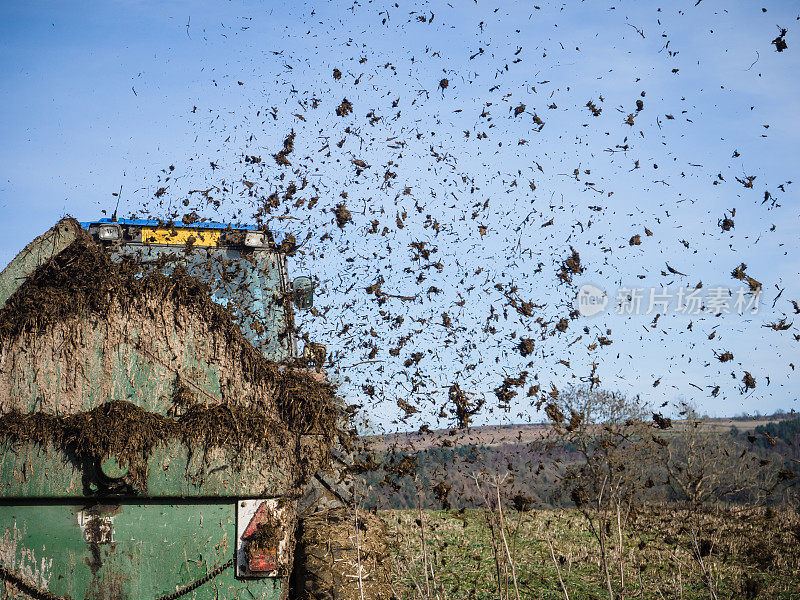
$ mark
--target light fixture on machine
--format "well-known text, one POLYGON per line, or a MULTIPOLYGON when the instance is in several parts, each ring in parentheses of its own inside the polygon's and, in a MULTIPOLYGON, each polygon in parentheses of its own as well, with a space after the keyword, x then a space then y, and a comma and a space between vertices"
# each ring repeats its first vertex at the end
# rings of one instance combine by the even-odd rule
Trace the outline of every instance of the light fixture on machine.
POLYGON ((99 226, 97 233, 98 239, 102 241, 115 241, 121 238, 121 227, 116 224, 104 224, 99 226))
POLYGON ((236 571, 239 578, 279 577, 290 569, 290 542, 296 526, 296 515, 294 505, 275 499, 256 499, 237 501, 237 530, 236 571))

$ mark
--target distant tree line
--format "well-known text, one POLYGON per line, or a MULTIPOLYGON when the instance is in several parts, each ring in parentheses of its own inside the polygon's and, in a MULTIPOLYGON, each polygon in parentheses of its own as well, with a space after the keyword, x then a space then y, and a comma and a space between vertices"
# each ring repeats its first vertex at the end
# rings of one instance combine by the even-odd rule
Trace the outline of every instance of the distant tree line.
POLYGON ((637 502, 681 503, 695 505, 733 504, 746 505, 799 503, 800 457, 800 418, 784 418, 750 430, 733 427, 727 432, 711 426, 709 418, 699 416, 691 406, 680 406, 681 420, 674 422, 622 395, 586 387, 568 389, 550 400, 546 409, 553 422, 551 436, 540 441, 494 445, 441 445, 418 450, 363 451, 359 459, 364 503, 376 508, 477 508, 483 504, 476 480, 505 475, 504 496, 509 506, 572 507, 599 496, 633 505, 637 502))

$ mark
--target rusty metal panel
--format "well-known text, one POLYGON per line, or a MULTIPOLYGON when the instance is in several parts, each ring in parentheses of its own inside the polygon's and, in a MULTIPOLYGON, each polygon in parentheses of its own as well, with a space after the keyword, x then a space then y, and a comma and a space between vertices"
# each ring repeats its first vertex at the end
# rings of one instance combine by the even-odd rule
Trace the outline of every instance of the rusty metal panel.
MULTIPOLYGON (((233 501, 228 503, 160 504, 129 503, 110 505, 76 506, 61 504, 0 505, 0 564, 25 578, 38 587, 60 596, 91 600, 120 600, 155 599, 175 591, 202 578, 234 557, 236 545, 236 509, 233 501)), ((276 600, 288 583, 287 578, 236 579, 234 566, 182 597, 197 600, 249 598, 276 600)), ((0 592, 5 592, 4 597, 29 599, 26 595, 17 593, 12 585, 0 580, 0 592)))

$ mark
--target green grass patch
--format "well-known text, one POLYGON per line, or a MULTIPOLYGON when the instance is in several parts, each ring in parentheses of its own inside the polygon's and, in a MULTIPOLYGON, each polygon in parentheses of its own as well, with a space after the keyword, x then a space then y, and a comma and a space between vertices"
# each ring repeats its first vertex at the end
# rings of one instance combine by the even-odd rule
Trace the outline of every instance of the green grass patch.
MULTIPOLYGON (((601 561, 600 545, 589 529, 587 520, 578 510, 505 511, 505 546, 496 527, 492 530, 485 510, 443 511, 423 511, 421 524, 418 511, 383 511, 392 533, 397 575, 394 589, 403 600, 425 598, 483 600, 516 597, 513 581, 515 575, 520 598, 565 599, 558 575, 559 571, 571 600, 610 598, 601 561), (506 544, 513 561, 505 558, 506 544), (423 557, 422 531, 425 537, 423 557)), ((709 599, 713 592, 719 598, 800 598, 800 523, 796 512, 732 509, 698 512, 650 507, 633 516, 623 528, 621 562, 616 525, 608 532, 608 558, 611 582, 614 598, 709 599)))

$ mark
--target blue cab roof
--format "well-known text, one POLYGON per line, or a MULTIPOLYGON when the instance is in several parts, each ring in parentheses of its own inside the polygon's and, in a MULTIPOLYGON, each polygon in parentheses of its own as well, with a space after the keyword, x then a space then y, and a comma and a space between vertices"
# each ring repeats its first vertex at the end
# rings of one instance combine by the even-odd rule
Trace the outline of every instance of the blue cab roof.
MULTIPOLYGON (((191 224, 187 224, 179 221, 165 222, 157 220, 139 219, 120 219, 103 218, 93 221, 79 222, 81 228, 88 229, 91 225, 111 223, 116 223, 120 225, 124 225, 148 227, 166 226, 179 228, 186 227, 190 228, 242 230, 249 231, 260 231, 259 227, 247 224, 243 225, 238 225, 215 222, 199 222, 191 224)), ((275 244, 280 245, 286 237, 286 233, 282 231, 276 231, 270 230, 275 244)))

